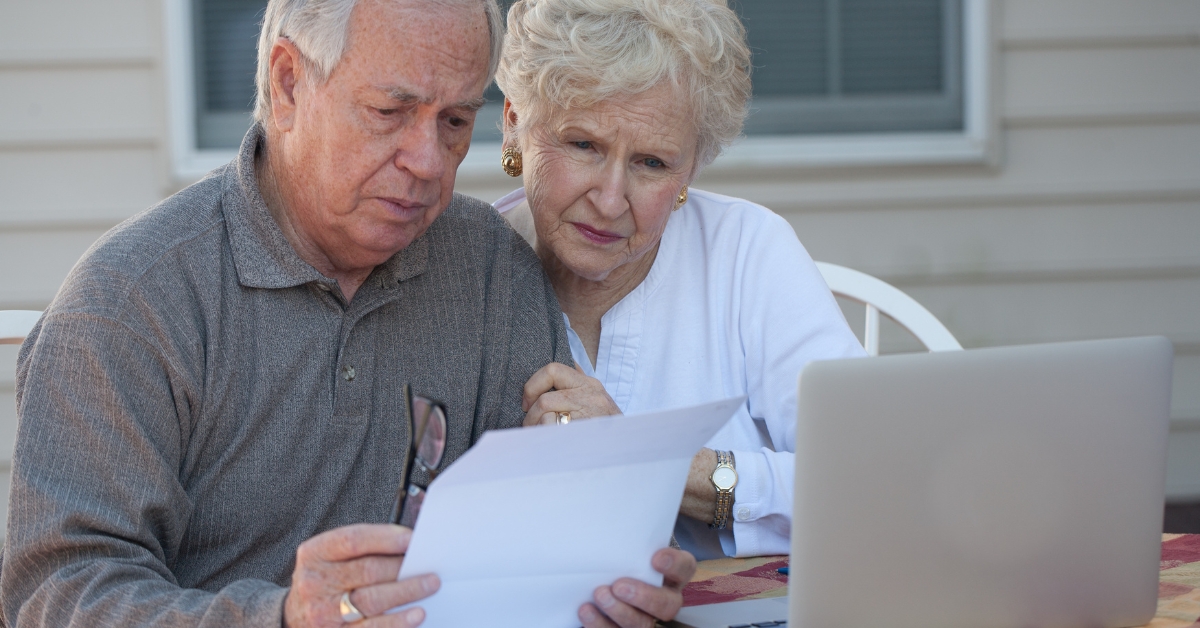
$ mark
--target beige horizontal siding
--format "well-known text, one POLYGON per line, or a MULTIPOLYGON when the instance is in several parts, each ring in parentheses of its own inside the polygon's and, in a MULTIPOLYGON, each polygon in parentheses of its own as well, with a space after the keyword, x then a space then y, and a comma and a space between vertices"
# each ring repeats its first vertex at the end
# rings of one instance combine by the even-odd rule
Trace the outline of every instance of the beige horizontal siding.
POLYGON ((164 114, 154 72, 147 68, 0 68, 0 148, 14 146, 73 145, 109 142, 134 143, 154 143, 158 138, 158 130, 164 114))
POLYGON ((1163 334, 1180 343, 1200 343, 1200 330, 1195 315, 1200 311, 1200 272, 1193 277, 1179 278, 1099 279, 1087 280, 948 283, 922 284, 896 282, 898 286, 939 316, 965 346, 988 346, 1111 337, 1163 334))
POLYGON ((1046 50, 1018 50, 1006 52, 1003 57, 1003 83, 1005 87, 1000 111, 1006 121, 1017 124, 1044 123, 1050 120, 1131 121, 1148 118, 1200 120, 1200 82, 1197 69, 1200 65, 1200 45, 1178 45, 1166 47, 1046 50))
POLYGON ((1200 42, 1200 3, 1188 0, 1001 0, 999 32, 1005 45, 1087 46, 1092 47, 1117 44, 1134 45, 1152 45, 1156 42, 1169 41, 1200 42))
POLYGON ((1073 277, 1077 279, 1130 275, 1200 273, 1200 246, 1196 245, 1200 227, 1198 201, 1049 205, 1043 204, 990 207, 902 208, 890 210, 868 209, 845 209, 785 214, 814 258, 834 261, 894 280, 925 277, 988 281, 1073 277))
POLYGON ((1177 349, 1172 390, 1172 411, 1177 423, 1190 423, 1192 427, 1200 429, 1200 343, 1184 346, 1177 349))
POLYGON ((25 232, 32 228, 55 229, 98 225, 108 227, 158 202, 162 194, 162 181, 166 171, 161 152, 152 148, 48 149, 0 150, 0 230, 17 228, 25 232))
POLYGON ((0 538, 4 537, 4 526, 7 514, 9 482, 12 454, 17 425, 13 384, 16 358, 19 347, 9 345, 0 345, 0 517, 0 538))
POLYGON ((102 228, 78 228, 55 230, 0 230, 0 267, 5 269, 5 279, 0 285, 0 309, 43 309, 51 300, 69 271, 78 259, 106 229, 102 228))
POLYGON ((156 58, 160 43, 161 21, 160 0, 104 0, 100 2, 89 0, 0 0, 0 64, 7 60, 38 60, 109 58, 156 58))

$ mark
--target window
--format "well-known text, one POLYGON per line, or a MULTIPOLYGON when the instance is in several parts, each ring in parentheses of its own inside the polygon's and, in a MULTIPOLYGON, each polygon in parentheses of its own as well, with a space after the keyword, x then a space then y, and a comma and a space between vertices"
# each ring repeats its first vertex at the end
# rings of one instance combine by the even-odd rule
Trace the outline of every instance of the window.
POLYGON ((743 0, 734 5, 746 26, 754 64, 754 101, 745 132, 749 135, 906 132, 915 131, 961 131, 963 122, 961 78, 961 0, 743 0))
POLYGON ((193 41, 195 50, 193 75, 196 103, 196 138, 198 149, 236 148, 249 128, 255 95, 256 49, 260 23, 266 6, 266 0, 196 0, 192 6, 193 41))
MULTIPOLYGON (((754 64, 754 98, 746 128, 747 138, 729 150, 716 166, 942 162, 983 161, 989 152, 986 89, 988 75, 987 0, 731 0, 746 26, 754 64)), ((266 0, 167 0, 173 148, 178 175, 190 179, 229 160, 249 125, 254 92, 257 35, 266 0)), ((493 84, 485 94, 489 101, 476 120, 473 148, 461 171, 492 172, 499 152, 501 95, 493 84)), ((514 0, 499 1, 505 10, 514 0)))

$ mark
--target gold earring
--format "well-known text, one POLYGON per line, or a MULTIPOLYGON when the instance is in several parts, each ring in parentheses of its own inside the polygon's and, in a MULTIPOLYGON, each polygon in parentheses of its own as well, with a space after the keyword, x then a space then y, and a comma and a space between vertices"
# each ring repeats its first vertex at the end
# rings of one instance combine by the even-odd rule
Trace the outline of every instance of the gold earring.
POLYGON ((502 153, 501 164, 503 171, 511 177, 517 177, 521 175, 523 169, 521 153, 514 147, 511 146, 504 149, 502 153))
POLYGON ((687 201, 688 197, 688 186, 685 185, 678 195, 676 199, 676 203, 674 209, 676 210, 682 206, 687 201))

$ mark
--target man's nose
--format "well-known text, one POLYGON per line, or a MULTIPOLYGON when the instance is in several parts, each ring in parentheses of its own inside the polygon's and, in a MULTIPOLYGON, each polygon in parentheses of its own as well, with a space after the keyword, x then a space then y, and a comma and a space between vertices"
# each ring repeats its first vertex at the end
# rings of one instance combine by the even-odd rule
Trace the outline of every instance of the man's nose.
POLYGON ((396 167, 409 172, 418 179, 428 181, 439 180, 445 175, 448 163, 438 130, 438 121, 435 117, 433 120, 418 120, 401 135, 394 159, 396 167))

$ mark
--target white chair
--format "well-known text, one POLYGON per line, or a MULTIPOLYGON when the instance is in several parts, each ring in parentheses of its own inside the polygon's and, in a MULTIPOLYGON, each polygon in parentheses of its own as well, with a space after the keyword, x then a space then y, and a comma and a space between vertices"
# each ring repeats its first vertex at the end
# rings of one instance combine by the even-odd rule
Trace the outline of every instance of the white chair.
POLYGON ((1 310, 0 315, 0 344, 21 344, 42 315, 42 311, 18 310, 1 310))
POLYGON ((910 296, 884 281, 856 270, 830 263, 816 261, 816 265, 833 294, 865 304, 866 316, 863 345, 869 356, 877 356, 879 352, 880 313, 886 314, 911 333, 931 351, 962 350, 962 346, 937 318, 910 296))

